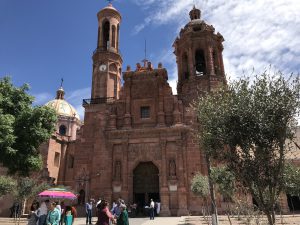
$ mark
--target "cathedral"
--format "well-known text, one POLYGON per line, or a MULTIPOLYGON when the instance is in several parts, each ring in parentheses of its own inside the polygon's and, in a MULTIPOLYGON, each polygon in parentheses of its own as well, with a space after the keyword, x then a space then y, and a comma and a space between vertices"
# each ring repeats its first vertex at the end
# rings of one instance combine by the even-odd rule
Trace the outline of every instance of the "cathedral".
POLYGON ((45 160, 45 175, 50 177, 55 183, 70 186, 79 193, 78 203, 81 204, 91 197, 95 198, 102 197, 110 201, 121 197, 130 204, 134 202, 141 206, 148 205, 151 198, 161 203, 161 215, 165 216, 176 215, 186 215, 191 211, 201 211, 200 200, 190 190, 191 179, 197 172, 206 173, 205 161, 194 134, 194 129, 197 125, 197 119, 190 105, 201 93, 208 92, 226 83, 222 54, 224 39, 220 33, 216 33, 214 27, 201 20, 201 11, 194 7, 190 12, 190 20, 175 39, 173 46, 178 68, 178 95, 174 95, 168 81, 168 73, 161 62, 155 67, 150 61, 144 60, 142 64, 138 63, 133 67, 127 66, 126 71, 122 73, 122 57, 119 50, 120 27, 122 18, 119 11, 110 4, 98 12, 98 40, 96 49, 93 53, 93 65, 91 98, 82 100, 85 110, 84 121, 80 122, 77 114, 69 104, 63 100, 64 92, 62 88, 58 89, 56 99, 46 104, 56 109, 60 118, 57 128, 57 134, 41 150, 49 153, 45 160))
MULTIPOLYGON (((77 112, 64 98, 65 93, 62 86, 57 90, 56 98, 46 104, 56 110, 58 117, 56 131, 48 142, 41 145, 40 150, 43 157, 44 167, 40 178, 53 184, 68 186, 79 194, 78 205, 82 205, 90 198, 104 198, 111 202, 121 197, 129 204, 136 203, 140 206, 149 205, 150 199, 161 203, 160 216, 178 216, 201 213, 202 204, 200 198, 193 194, 190 187, 193 176, 199 172, 206 175, 207 166, 203 155, 194 132, 198 125, 196 116, 190 104, 201 94, 215 90, 222 85, 226 85, 226 81, 222 54, 224 37, 215 31, 214 27, 201 19, 201 11, 195 7, 190 12, 190 21, 183 27, 173 43, 174 52, 178 69, 177 95, 174 95, 168 81, 168 73, 161 62, 157 66, 146 60, 142 63, 138 63, 133 67, 127 66, 126 71, 122 72, 123 62, 119 40, 122 15, 110 4, 98 12, 98 39, 96 49, 93 53, 91 97, 83 100, 83 106, 85 110, 84 121, 81 121, 77 112)), ((221 196, 217 196, 217 205, 221 213, 224 201, 221 196)))

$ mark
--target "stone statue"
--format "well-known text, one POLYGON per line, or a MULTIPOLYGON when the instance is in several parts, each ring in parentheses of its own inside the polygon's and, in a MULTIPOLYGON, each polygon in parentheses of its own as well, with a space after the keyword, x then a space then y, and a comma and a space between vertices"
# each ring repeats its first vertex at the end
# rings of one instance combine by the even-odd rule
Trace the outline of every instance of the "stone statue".
POLYGON ((174 161, 173 159, 169 161, 169 176, 172 177, 176 177, 176 166, 175 159, 174 161))
POLYGON ((116 181, 120 181, 121 179, 121 162, 119 161, 117 161, 115 165, 115 179, 116 181))

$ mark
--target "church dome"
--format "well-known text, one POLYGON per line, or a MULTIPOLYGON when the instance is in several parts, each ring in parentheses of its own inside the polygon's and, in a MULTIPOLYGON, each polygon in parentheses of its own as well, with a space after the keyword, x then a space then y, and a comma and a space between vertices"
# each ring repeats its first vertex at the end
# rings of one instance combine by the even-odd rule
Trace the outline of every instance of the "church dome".
POLYGON ((74 117, 80 120, 79 114, 77 112, 73 106, 65 100, 64 99, 64 91, 62 87, 61 87, 57 90, 57 94, 56 99, 50 101, 45 104, 47 106, 54 109, 55 110, 57 115, 62 116, 70 117, 74 117))

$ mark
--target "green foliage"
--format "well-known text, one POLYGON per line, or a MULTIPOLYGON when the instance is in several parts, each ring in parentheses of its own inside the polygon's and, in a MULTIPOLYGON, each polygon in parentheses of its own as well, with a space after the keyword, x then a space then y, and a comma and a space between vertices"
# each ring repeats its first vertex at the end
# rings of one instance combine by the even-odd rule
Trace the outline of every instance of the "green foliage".
POLYGON ((200 98, 195 107, 201 126, 198 132, 199 139, 205 154, 215 158, 225 163, 233 174, 238 182, 246 187, 258 203, 259 207, 267 214, 270 224, 272 219, 270 215, 274 208, 279 194, 284 189, 284 183, 283 174, 286 154, 289 149, 285 144, 287 139, 293 139, 294 135, 295 117, 299 111, 300 105, 300 86, 299 77, 294 78, 285 79, 283 74, 279 72, 272 76, 266 73, 264 73, 256 77, 252 83, 249 78, 239 80, 230 84, 225 88, 200 98))
POLYGON ((16 182, 13 178, 5 176, 0 176, 0 197, 7 194, 12 193, 16 186, 16 182))
POLYGON ((207 177, 202 175, 199 173, 193 177, 193 178, 191 182, 191 189, 194 194, 200 196, 198 197, 207 198, 209 194, 208 178, 207 177))
POLYGON ((218 191, 223 197, 231 199, 234 195, 235 191, 236 191, 235 180, 234 174, 225 167, 212 167, 212 171, 211 174, 213 182, 213 183, 217 185, 217 189, 218 191))
POLYGON ((36 180, 31 178, 25 177, 23 177, 19 179, 17 187, 14 193, 15 197, 19 200, 23 202, 24 200, 32 197, 36 197, 38 193, 39 193, 49 188, 49 185, 45 183, 40 183, 36 180))
POLYGON ((284 170, 284 180, 285 186, 284 190, 286 194, 289 194, 293 196, 300 196, 300 168, 297 167, 291 164, 286 164, 284 170))
POLYGON ((0 163, 7 167, 10 174, 28 175, 32 171, 36 171, 40 169, 42 165, 42 161, 38 149, 41 143, 42 143, 49 139, 54 129, 57 118, 54 110, 44 106, 39 106, 33 107, 32 105, 34 98, 26 93, 28 90, 28 85, 24 85, 19 88, 13 86, 9 77, 0 79, 0 156, 0 163))

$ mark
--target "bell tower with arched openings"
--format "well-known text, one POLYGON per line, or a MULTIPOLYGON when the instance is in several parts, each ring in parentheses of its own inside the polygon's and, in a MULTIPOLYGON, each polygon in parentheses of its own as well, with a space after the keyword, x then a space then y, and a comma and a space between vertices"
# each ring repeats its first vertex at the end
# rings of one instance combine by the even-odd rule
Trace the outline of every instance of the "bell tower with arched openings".
POLYGON ((98 32, 97 47, 93 54, 93 69, 92 86, 92 90, 91 99, 99 99, 99 101, 102 99, 113 98, 118 99, 121 86, 121 78, 122 58, 119 49, 119 44, 121 16, 119 12, 109 3, 106 7, 99 11, 97 15, 98 19, 98 32))
POLYGON ((189 12, 191 21, 180 31, 179 37, 177 37, 173 45, 175 49, 174 54, 175 54, 178 68, 178 79, 177 90, 179 98, 183 101, 184 105, 188 106, 198 95, 205 92, 209 92, 215 89, 219 86, 226 83, 222 54, 223 48, 222 42, 224 41, 223 36, 219 33, 215 33, 215 29, 212 25, 208 25, 205 21, 201 20, 201 11, 194 6, 190 13, 189 12))

